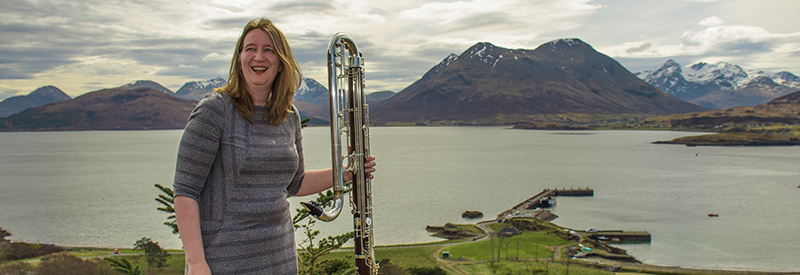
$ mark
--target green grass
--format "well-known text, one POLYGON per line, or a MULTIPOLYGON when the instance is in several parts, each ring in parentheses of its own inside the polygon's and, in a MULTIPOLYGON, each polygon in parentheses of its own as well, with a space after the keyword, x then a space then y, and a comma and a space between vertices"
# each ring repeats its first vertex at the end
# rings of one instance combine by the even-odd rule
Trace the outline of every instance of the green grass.
POLYGON ((450 257, 454 259, 461 257, 467 259, 479 261, 490 260, 490 255, 492 250, 491 245, 494 245, 495 258, 500 249, 501 259, 528 259, 552 257, 550 250, 551 246, 567 245, 569 242, 552 236, 543 234, 536 232, 524 232, 520 235, 507 238, 500 238, 493 241, 489 240, 453 245, 445 249, 450 252, 450 257), (502 248, 498 247, 502 244, 502 248))
MULTIPOLYGON (((391 264, 394 264, 403 267, 404 269, 418 267, 438 267, 439 265, 433 257, 433 254, 441 245, 431 245, 429 246, 405 246, 386 248, 377 248, 375 251, 375 257, 377 262, 383 259, 389 259, 391 264)), ((333 252, 321 257, 321 260, 334 259, 344 259, 350 255, 352 259, 353 251, 351 250, 342 250, 333 252)))
MULTIPOLYGON (((168 266, 160 270, 153 267, 153 274, 170 275, 180 275, 184 274, 185 258, 183 254, 171 254, 166 263, 168 266)), ((123 256, 131 262, 134 267, 138 265, 141 270, 146 272, 148 264, 143 254, 138 256, 123 256)))
POLYGON ((615 274, 612 272, 604 271, 575 264, 568 264, 560 262, 555 263, 548 261, 540 260, 542 261, 507 261, 495 262, 493 265, 489 263, 480 263, 460 264, 456 265, 457 268, 469 274, 480 275, 509 274, 558 274, 583 275, 606 274, 615 274))

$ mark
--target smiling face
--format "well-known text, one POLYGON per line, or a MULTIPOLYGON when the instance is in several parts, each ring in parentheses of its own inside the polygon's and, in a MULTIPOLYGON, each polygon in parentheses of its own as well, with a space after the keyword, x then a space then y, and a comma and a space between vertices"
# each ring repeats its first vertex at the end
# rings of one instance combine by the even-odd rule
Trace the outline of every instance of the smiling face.
POLYGON ((275 47, 272 40, 266 31, 258 28, 248 32, 244 38, 240 55, 240 66, 244 79, 253 102, 257 106, 264 106, 272 90, 273 83, 277 74, 281 69, 281 63, 280 58, 275 51, 275 47))

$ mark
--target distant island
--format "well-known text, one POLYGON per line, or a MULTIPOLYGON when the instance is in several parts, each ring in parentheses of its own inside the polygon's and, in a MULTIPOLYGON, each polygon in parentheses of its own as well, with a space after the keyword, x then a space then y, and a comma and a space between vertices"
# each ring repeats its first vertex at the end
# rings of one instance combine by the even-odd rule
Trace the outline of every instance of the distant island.
POLYGON ((800 90, 755 106, 734 107, 729 109, 659 116, 646 118, 622 119, 610 124, 601 126, 589 126, 575 125, 553 122, 538 122, 515 125, 512 129, 561 130, 672 130, 683 131, 718 132, 714 134, 702 134, 677 138, 669 141, 655 141, 654 144, 684 144, 688 146, 785 146, 800 145, 800 90))
POLYGON ((547 130, 591 130, 591 128, 586 126, 580 125, 571 125, 562 123, 552 122, 535 122, 533 123, 519 124, 512 127, 514 129, 524 129, 547 130))
POLYGON ((717 134, 712 134, 693 136, 682 137, 667 141, 657 141, 652 143, 657 144, 684 144, 687 146, 781 146, 800 145, 800 138, 795 135, 774 135, 766 134, 744 133, 719 133, 717 134))

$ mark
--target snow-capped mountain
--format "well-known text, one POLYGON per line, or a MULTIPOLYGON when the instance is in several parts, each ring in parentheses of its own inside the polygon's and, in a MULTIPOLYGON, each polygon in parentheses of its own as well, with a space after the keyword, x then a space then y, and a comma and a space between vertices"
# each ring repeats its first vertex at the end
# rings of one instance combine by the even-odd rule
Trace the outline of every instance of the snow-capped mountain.
POLYGON ((328 106, 329 100, 328 89, 324 86, 315 80, 307 77, 303 77, 303 80, 300 86, 296 92, 294 98, 317 106, 328 106))
POLYGON ((72 99, 71 97, 55 86, 45 86, 37 89, 27 95, 10 97, 0 101, 0 117, 6 117, 32 107, 36 107, 59 101, 72 99))
POLYGON ((185 83, 175 94, 181 98, 200 101, 206 94, 211 92, 215 89, 225 86, 227 82, 223 77, 219 76, 219 77, 207 80, 199 81, 193 81, 185 83))
MULTIPOLYGON (((221 76, 216 78, 207 80, 186 82, 175 94, 177 96, 181 98, 199 101, 207 94, 213 92, 214 89, 226 86, 227 84, 227 80, 221 76)), ((318 82, 312 78, 304 77, 300 87, 298 89, 295 94, 295 99, 301 100, 314 105, 323 106, 327 106, 328 102, 328 90, 318 82)))
POLYGON ((654 70, 638 72, 636 76, 659 89, 680 99, 712 108, 728 108, 736 106, 753 106, 792 92, 800 89, 800 78, 789 72, 770 73, 762 71, 753 70, 747 71, 737 65, 724 62, 713 64, 701 62, 689 66, 683 67, 673 60, 668 60, 661 66, 654 70))
POLYGON ((133 82, 132 82, 119 87, 117 88, 124 89, 134 89, 144 87, 152 88, 159 91, 172 95, 174 95, 174 92, 160 84, 156 82, 148 80, 138 80, 133 82))
POLYGON ((514 124, 536 121, 569 120, 561 118, 561 114, 583 114, 600 117, 609 114, 671 114, 708 110, 667 95, 639 79, 611 58, 597 51, 588 44, 578 39, 558 39, 542 45, 533 50, 501 48, 485 42, 477 43, 457 56, 452 54, 429 71, 421 78, 384 102, 377 109, 370 105, 370 122, 375 125, 398 123, 491 125, 514 124))

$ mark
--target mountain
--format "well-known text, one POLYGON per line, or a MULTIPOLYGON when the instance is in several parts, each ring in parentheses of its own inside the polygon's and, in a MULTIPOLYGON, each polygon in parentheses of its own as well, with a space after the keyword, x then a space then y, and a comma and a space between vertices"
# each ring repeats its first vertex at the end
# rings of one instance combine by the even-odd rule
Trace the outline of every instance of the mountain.
POLYGON ((737 106, 753 106, 800 89, 800 78, 789 72, 781 72, 772 74, 761 71, 747 71, 737 65, 724 62, 713 64, 701 62, 689 66, 683 67, 673 60, 668 60, 655 70, 639 72, 635 74, 648 83, 675 97, 710 108, 721 109, 737 106))
POLYGON ((184 128, 191 110, 195 107, 196 102, 179 98, 149 87, 119 88, 101 90, 87 93, 71 100, 65 100, 42 106, 31 108, 19 113, 0 119, 0 131, 64 130, 76 131, 81 130, 140 130, 163 129, 180 129, 184 128))
POLYGON ((380 91, 378 92, 374 92, 366 95, 366 100, 369 102, 379 100, 384 100, 389 98, 395 95, 396 93, 392 91, 380 91))
POLYGON ((170 95, 175 95, 175 93, 169 89, 156 82, 148 80, 139 80, 117 87, 120 89, 133 89, 140 88, 144 87, 151 88, 158 91, 163 92, 170 95))
POLYGON ((223 77, 219 76, 219 77, 212 79, 201 81, 196 81, 186 82, 179 90, 175 92, 175 95, 181 98, 186 99, 199 101, 207 94, 213 92, 214 89, 218 88, 223 87, 227 85, 227 81, 223 77))
POLYGON ((596 120, 602 117, 637 116, 647 116, 705 110, 703 107, 685 102, 664 93, 633 75, 613 59, 596 51, 588 44, 578 39, 560 39, 543 44, 534 50, 501 48, 488 43, 479 43, 471 47, 458 56, 451 55, 425 74, 422 78, 391 98, 371 115, 371 121, 377 125, 390 123, 455 124, 510 124, 536 121, 571 120, 564 115, 584 120, 596 120))
POLYGON ((322 107, 318 106, 299 100, 295 98, 292 103, 296 106, 299 111, 302 119, 311 118, 311 121, 308 122, 309 125, 329 125, 330 118, 329 107, 322 107))
POLYGON ((43 86, 24 96, 16 96, 8 98, 0 102, 0 117, 6 117, 32 107, 36 107, 62 100, 69 100, 71 97, 58 88, 53 86, 43 86))
POLYGON ((329 99, 328 90, 326 86, 324 86, 315 80, 304 76, 300 87, 296 92, 294 98, 314 105, 327 108, 329 104, 329 99))

